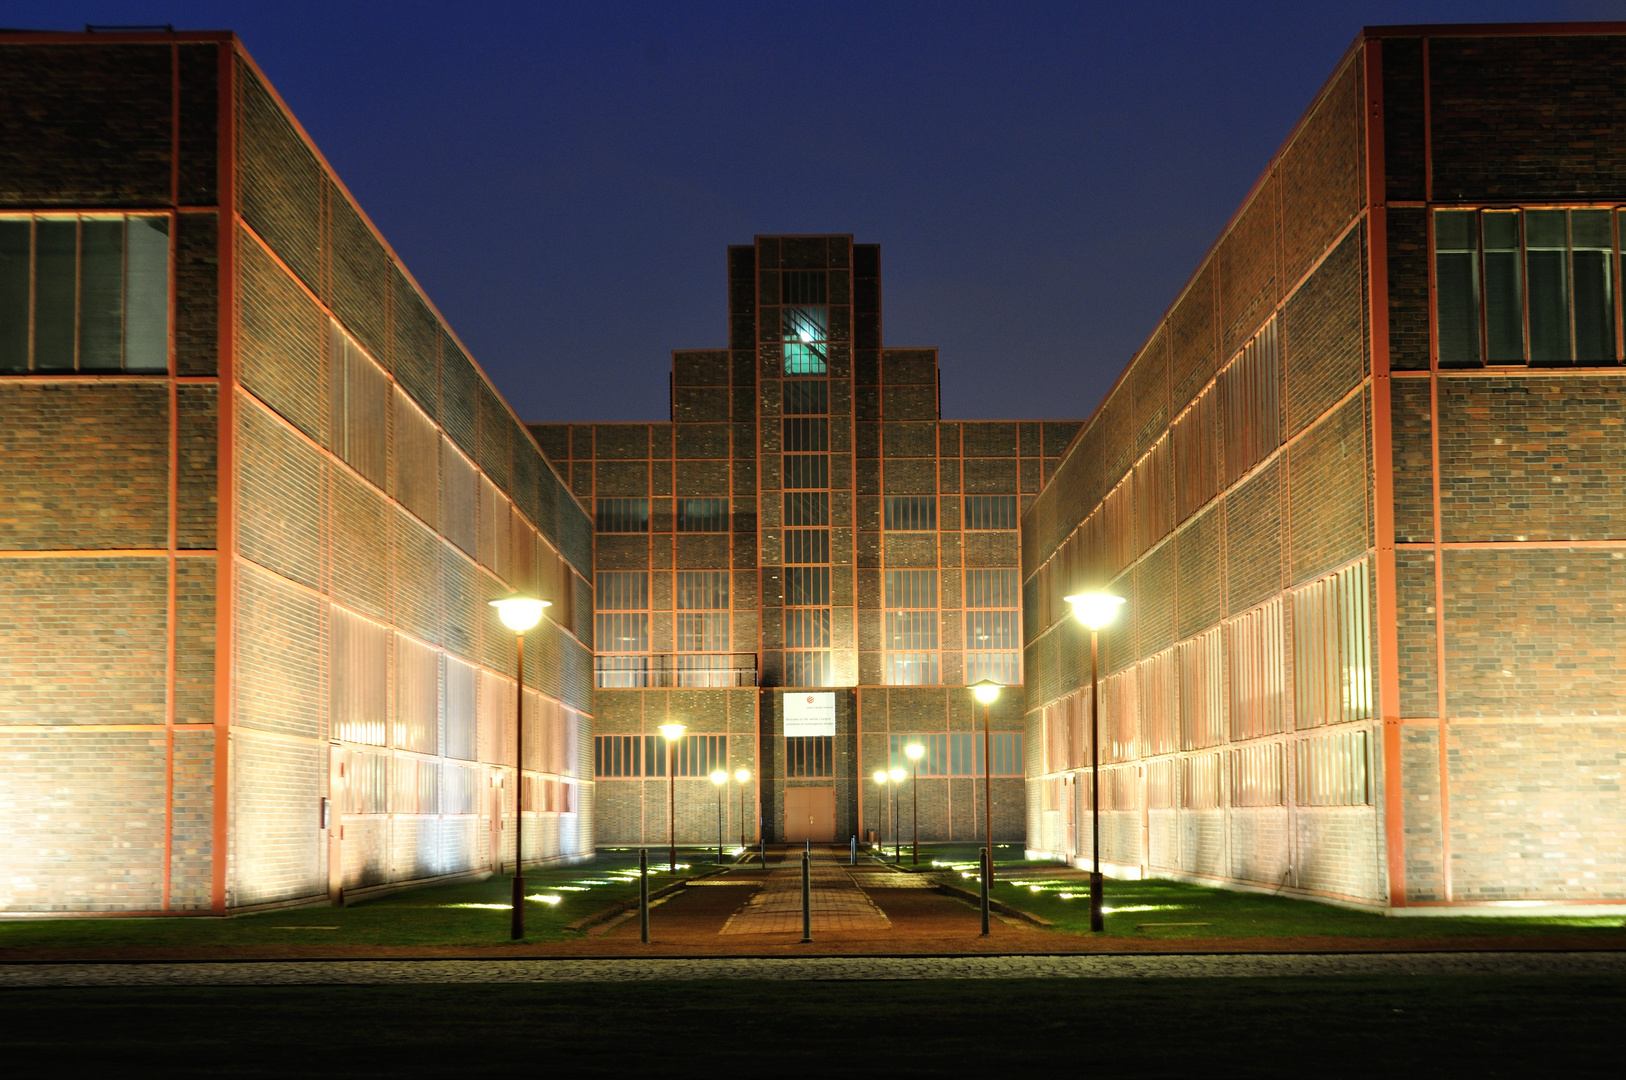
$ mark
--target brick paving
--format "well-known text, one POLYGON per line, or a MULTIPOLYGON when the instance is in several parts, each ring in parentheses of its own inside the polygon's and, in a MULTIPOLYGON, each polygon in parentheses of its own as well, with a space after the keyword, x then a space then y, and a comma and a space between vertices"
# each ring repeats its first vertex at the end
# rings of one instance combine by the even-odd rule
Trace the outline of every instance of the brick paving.
POLYGON ((1214 978, 1405 975, 1626 975, 1626 952, 1475 952, 1471 953, 1270 954, 1243 955, 904 957, 745 957, 673 959, 413 960, 304 961, 113 964, 0 964, 0 988, 54 988, 114 986, 233 986, 447 984, 734 980, 858 981, 947 979, 1214 978))
MULTIPOLYGON (((859 887, 854 875, 842 866, 815 865, 810 868, 809 913, 813 934, 844 933, 889 929, 891 924, 886 916, 859 887)), ((723 935, 800 933, 802 924, 801 870, 797 868, 774 870, 738 911, 729 918, 718 932, 723 935)))

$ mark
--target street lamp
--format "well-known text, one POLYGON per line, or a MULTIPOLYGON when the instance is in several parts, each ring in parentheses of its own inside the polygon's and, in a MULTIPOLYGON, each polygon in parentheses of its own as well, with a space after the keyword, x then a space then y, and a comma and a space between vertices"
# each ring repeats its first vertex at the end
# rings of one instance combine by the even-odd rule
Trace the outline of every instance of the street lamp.
POLYGON ((984 734, 985 796, 984 800, 985 818, 985 837, 988 853, 988 864, 987 871, 991 876, 993 860, 991 787, 991 740, 989 715, 991 705, 998 697, 1003 685, 984 678, 971 686, 975 699, 984 705, 984 734))
POLYGON ((918 761, 924 753, 924 747, 917 743, 910 743, 905 748, 905 753, 911 763, 911 779, 913 806, 913 826, 912 830, 913 852, 912 863, 918 865, 918 761))
MULTIPOLYGON (((890 776, 886 770, 877 770, 873 775, 873 779, 878 784, 881 806, 884 812, 887 806, 885 785, 889 782, 890 776)), ((885 827, 883 823, 879 839, 884 853, 885 827)))
POLYGON ((1103 881, 1100 869, 1098 714, 1098 634, 1100 629, 1110 623, 1125 599, 1107 593, 1085 593, 1065 597, 1079 621, 1090 628, 1091 640, 1092 682, 1090 728, 1091 733, 1092 807, 1092 843, 1093 865, 1090 881, 1091 900, 1090 909, 1091 932, 1104 931, 1103 900, 1103 881))
POLYGON ((511 938, 516 941, 524 937, 524 882, 522 868, 523 853, 522 838, 523 804, 523 700, 524 634, 538 624, 546 607, 551 606, 549 601, 516 594, 506 598, 489 602, 497 611, 500 621, 516 634, 517 658, 516 703, 516 775, 515 826, 516 848, 515 872, 512 884, 511 915, 511 938))
POLYGON ((717 790, 718 824, 718 864, 723 865, 723 790, 729 778, 727 771, 719 769, 709 775, 717 790))
POLYGON ((734 779, 740 784, 741 816, 741 833, 740 848, 746 848, 746 784, 752 779, 749 769, 741 768, 734 773, 734 779))
POLYGON ((669 872, 676 874, 675 838, 675 770, 674 751, 676 741, 683 736, 686 729, 685 724, 669 723, 660 726, 659 730, 667 742, 667 769, 669 784, 669 804, 668 811, 669 833, 669 872))
POLYGON ((907 771, 900 767, 893 767, 888 773, 893 785, 893 812, 892 817, 894 828, 894 863, 901 862, 900 839, 901 831, 898 826, 898 786, 908 775, 907 771))

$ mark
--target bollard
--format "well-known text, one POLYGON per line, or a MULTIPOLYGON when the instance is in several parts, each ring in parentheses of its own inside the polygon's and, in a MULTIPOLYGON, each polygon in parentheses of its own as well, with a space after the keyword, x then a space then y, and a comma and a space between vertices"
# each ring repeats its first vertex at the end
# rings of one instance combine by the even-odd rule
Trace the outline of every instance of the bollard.
POLYGON ((981 936, 990 936, 989 882, 991 863, 991 856, 988 848, 982 848, 980 852, 980 868, 981 886, 980 895, 981 917, 981 936))
POLYGON ((641 943, 649 944, 649 901, 648 876, 648 863, 647 848, 641 848, 639 858, 640 887, 639 892, 640 924, 640 935, 641 943))
POLYGON ((850 840, 850 865, 856 865, 856 855, 857 839, 855 833, 850 840))
POLYGON ((764 869, 766 869, 766 860, 765 837, 764 837, 759 840, 760 846, 760 860, 764 869))
POLYGON ((802 943, 811 943, 810 878, 810 850, 805 850, 802 861, 802 943))

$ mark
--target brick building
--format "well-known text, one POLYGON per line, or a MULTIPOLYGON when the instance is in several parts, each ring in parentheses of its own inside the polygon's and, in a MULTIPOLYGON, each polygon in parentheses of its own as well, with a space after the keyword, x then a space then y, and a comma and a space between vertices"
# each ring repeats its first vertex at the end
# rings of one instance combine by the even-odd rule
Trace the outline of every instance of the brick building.
POLYGON ((555 604, 526 651, 525 856, 538 861, 586 857, 594 846, 591 768, 591 521, 231 34, 0 34, 0 94, 8 116, 0 166, 0 804, 0 910, 184 912, 241 909, 487 870, 513 859, 515 643, 485 603, 514 589, 539 590, 555 604))
MULTIPOLYGON (((922 745, 918 784, 921 841, 974 839, 982 830, 983 717, 965 686, 984 678, 1012 686, 990 710, 995 839, 1019 840, 1024 828, 1018 519, 1079 427, 1078 422, 941 421, 936 349, 882 346, 880 248, 835 236, 765 236, 727 251, 728 348, 673 353, 670 423, 532 424, 538 442, 595 518, 597 830, 601 842, 661 842, 667 835, 668 781, 662 723, 687 726, 674 757, 678 839, 708 843, 722 830, 730 838, 842 840, 872 832, 894 836, 890 798, 871 778, 875 770, 906 766, 905 746, 922 745), (805 728, 785 708, 828 693, 834 718, 805 728), (731 780, 721 797, 707 777, 716 768, 751 771, 746 791, 731 780)), ((912 836, 912 790, 902 791, 903 837, 912 836)))
POLYGON ((1102 634, 1102 859, 1118 874, 1186 877, 1407 911, 1545 902, 1581 906, 1626 902, 1625 710, 1626 464, 1619 274, 1622 205, 1626 205, 1626 25, 1377 28, 1363 32, 1024 517, 1029 848, 1088 861, 1088 639, 1061 599, 1074 590, 1104 587, 1127 599, 1126 615, 1102 634))

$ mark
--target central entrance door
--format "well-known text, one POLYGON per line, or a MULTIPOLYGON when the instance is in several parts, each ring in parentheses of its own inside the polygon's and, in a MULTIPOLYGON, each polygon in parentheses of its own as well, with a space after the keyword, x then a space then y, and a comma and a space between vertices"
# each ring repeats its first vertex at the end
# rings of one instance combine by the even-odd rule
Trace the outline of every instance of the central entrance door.
POLYGON ((792 787, 785 790, 785 841, 790 842, 810 841, 835 842, 835 787, 826 787, 792 787))

